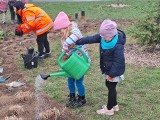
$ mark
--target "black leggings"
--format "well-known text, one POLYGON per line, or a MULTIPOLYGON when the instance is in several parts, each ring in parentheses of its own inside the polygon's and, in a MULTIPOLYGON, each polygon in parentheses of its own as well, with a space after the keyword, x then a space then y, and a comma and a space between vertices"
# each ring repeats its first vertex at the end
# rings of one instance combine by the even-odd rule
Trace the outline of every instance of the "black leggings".
POLYGON ((45 47, 45 53, 48 53, 50 52, 50 48, 49 43, 47 37, 48 32, 45 33, 38 36, 37 37, 36 42, 37 40, 38 48, 39 56, 42 56, 44 53, 43 51, 45 47))
POLYGON ((9 1, 8 3, 10 11, 11 16, 11 20, 13 20, 14 22, 15 18, 15 14, 17 16, 17 20, 18 24, 21 24, 22 22, 21 16, 15 13, 13 8, 13 4, 16 2, 12 1, 9 1))
POLYGON ((110 82, 106 80, 105 83, 108 89, 108 102, 107 106, 108 110, 110 110, 114 107, 113 106, 117 105, 117 93, 116 88, 117 82, 110 82))
POLYGON ((15 20, 15 13, 13 7, 14 2, 12 1, 9 2, 9 7, 11 16, 11 20, 15 20))

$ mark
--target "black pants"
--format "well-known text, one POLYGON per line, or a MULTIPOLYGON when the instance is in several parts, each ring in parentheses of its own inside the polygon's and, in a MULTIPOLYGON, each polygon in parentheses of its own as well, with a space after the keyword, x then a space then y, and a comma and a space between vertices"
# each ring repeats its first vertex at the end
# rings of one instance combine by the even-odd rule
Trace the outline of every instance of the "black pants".
MULTIPOLYGON (((10 12, 11 16, 11 20, 13 20, 14 22, 15 18, 15 14, 17 13, 14 12, 13 5, 15 2, 13 1, 9 1, 8 5, 9 5, 10 12)), ((22 22, 21 16, 17 14, 17 20, 18 24, 21 24, 22 22)))
POLYGON ((8 5, 9 5, 10 12, 11 16, 11 20, 15 20, 15 13, 13 7, 14 1, 9 1, 8 5))
POLYGON ((43 51, 45 47, 45 53, 48 53, 50 52, 50 48, 49 43, 47 37, 48 32, 45 33, 38 36, 37 37, 36 42, 37 40, 38 48, 39 56, 42 56, 44 53, 43 51))
POLYGON ((108 89, 108 102, 107 106, 108 110, 110 110, 114 107, 113 106, 117 105, 117 93, 116 88, 117 82, 110 82, 106 80, 105 83, 108 89))

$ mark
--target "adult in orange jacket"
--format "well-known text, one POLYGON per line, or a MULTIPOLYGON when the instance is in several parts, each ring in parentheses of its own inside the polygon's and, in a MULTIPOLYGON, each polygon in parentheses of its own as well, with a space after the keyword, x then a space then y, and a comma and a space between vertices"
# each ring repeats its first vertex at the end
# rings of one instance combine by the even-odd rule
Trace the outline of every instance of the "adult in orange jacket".
POLYGON ((20 15, 22 19, 22 24, 17 27, 15 31, 15 35, 22 36, 24 34, 28 33, 32 31, 36 34, 37 38, 36 40, 38 45, 39 58, 43 58, 42 59, 46 57, 50 57, 51 53, 49 43, 47 38, 47 34, 49 30, 53 28, 53 22, 52 20, 46 12, 42 9, 32 4, 25 4, 20 1, 17 1, 13 6, 13 7, 16 12, 16 13, 20 15), (45 47, 45 52, 43 52, 43 50, 45 47))

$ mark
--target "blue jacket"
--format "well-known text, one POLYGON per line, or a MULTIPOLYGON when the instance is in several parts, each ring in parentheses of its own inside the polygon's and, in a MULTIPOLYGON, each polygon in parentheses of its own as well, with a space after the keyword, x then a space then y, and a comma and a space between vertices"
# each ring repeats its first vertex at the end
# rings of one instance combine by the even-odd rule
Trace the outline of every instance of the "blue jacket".
POLYGON ((125 70, 125 64, 124 49, 124 45, 126 41, 126 36, 124 32, 120 30, 118 30, 118 40, 116 44, 113 48, 109 49, 102 49, 101 44, 101 38, 100 34, 97 34, 93 36, 84 37, 77 41, 76 40, 76 45, 90 44, 95 43, 100 43, 100 67, 103 75, 104 74, 111 76, 109 77, 114 77, 119 76, 123 74, 124 74, 125 70))

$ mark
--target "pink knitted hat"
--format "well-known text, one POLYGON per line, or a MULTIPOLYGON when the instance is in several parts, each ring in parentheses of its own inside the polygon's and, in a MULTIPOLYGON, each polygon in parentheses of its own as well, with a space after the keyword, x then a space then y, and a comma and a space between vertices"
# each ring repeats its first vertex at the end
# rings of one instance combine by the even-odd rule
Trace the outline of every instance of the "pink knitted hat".
POLYGON ((111 38, 111 39, 116 35, 117 31, 117 24, 115 22, 108 19, 107 19, 103 21, 100 27, 99 32, 101 37, 106 38, 111 38))
POLYGON ((55 17, 54 25, 54 29, 55 31, 58 30, 65 28, 67 28, 70 24, 69 18, 68 18, 67 14, 62 11, 57 15, 56 19, 55 17))

